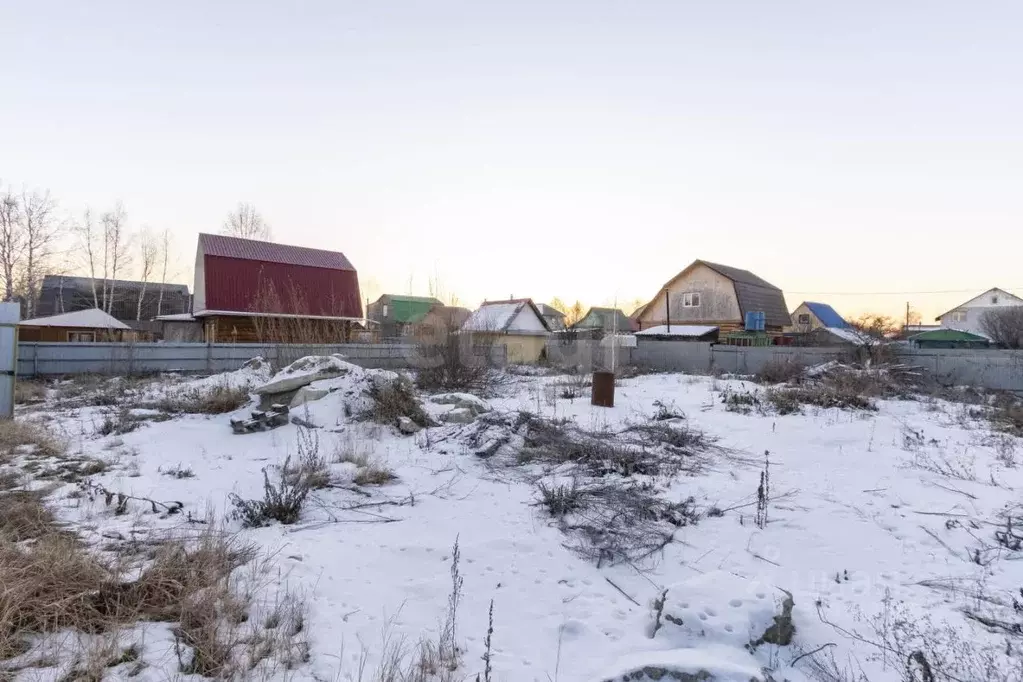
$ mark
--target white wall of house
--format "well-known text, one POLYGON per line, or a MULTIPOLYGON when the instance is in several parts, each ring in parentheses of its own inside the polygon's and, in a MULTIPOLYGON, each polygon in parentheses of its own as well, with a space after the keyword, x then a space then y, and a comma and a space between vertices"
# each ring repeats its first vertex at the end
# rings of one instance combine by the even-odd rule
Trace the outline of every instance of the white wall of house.
MULTIPOLYGON (((686 323, 743 322, 732 280, 701 264, 671 283, 668 288, 671 322, 686 323), (692 294, 698 294, 699 304, 695 306, 692 294)), ((639 321, 644 329, 666 323, 666 305, 664 291, 660 291, 640 316, 639 321)))
POLYGON ((192 312, 200 312, 206 310, 205 298, 204 252, 202 248, 202 241, 201 238, 198 242, 194 272, 193 303, 192 312))
POLYGON ((992 289, 966 302, 938 318, 943 328, 952 329, 983 335, 982 317, 986 312, 1012 306, 1023 305, 1023 299, 999 289, 992 289))
POLYGON ((523 306, 513 319, 508 331, 521 332, 534 332, 538 334, 546 334, 547 332, 540 318, 537 316, 532 307, 527 304, 523 306))

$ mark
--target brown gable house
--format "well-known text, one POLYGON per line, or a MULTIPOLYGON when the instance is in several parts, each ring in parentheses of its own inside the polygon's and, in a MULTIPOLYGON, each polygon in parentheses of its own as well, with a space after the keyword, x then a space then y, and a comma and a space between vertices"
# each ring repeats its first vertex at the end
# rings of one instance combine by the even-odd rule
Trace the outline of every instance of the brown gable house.
POLYGON ((199 234, 196 258, 194 297, 194 317, 202 321, 205 340, 211 342, 331 343, 349 340, 354 324, 363 318, 357 271, 343 253, 211 234, 199 234))
POLYGON ((782 290, 750 272, 742 269, 701 260, 696 260, 666 283, 651 300, 634 314, 638 327, 644 329, 668 324, 717 326, 723 334, 744 329, 746 313, 759 312, 765 315, 765 332, 778 336, 791 321, 782 290))

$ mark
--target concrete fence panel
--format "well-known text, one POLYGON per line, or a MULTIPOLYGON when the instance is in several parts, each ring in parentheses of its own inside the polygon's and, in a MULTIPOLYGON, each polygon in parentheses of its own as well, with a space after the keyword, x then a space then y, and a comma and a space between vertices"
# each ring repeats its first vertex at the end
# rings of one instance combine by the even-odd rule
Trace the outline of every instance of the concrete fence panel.
MULTIPOLYGON (((19 343, 17 375, 25 377, 82 374, 105 374, 126 375, 163 372, 214 373, 236 370, 252 357, 261 356, 280 368, 306 355, 342 354, 351 362, 367 368, 395 369, 418 369, 427 362, 414 344, 362 344, 300 345, 166 343, 19 343)), ((490 363, 500 366, 506 364, 506 353, 503 346, 494 346, 490 351, 490 363)))

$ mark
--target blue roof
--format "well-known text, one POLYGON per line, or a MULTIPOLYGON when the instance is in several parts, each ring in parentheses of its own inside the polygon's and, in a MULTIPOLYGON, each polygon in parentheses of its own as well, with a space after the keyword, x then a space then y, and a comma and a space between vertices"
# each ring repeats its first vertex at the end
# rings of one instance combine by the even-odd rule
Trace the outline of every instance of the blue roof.
POLYGON ((803 302, 807 307, 820 321, 825 327, 840 328, 845 328, 849 326, 844 319, 830 305, 816 302, 803 302))

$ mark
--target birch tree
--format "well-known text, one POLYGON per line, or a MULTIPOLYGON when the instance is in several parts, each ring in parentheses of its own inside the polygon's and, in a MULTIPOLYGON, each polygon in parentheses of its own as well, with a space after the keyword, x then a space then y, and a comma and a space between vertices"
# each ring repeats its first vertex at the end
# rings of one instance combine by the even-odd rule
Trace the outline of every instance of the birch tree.
POLYGON ((0 270, 0 274, 3 278, 4 300, 11 301, 14 297, 16 271, 20 264, 23 250, 23 242, 21 230, 20 201, 11 189, 0 190, 0 270))
MULTIPOLYGON (((103 244, 98 242, 95 226, 92 216, 91 210, 87 208, 84 213, 82 222, 75 225, 74 230, 77 236, 79 248, 89 273, 91 290, 94 308, 101 309, 100 290, 97 285, 98 277, 97 266, 103 251, 103 244)), ((104 271, 103 275, 104 283, 106 274, 104 271)), ((105 303, 105 285, 103 291, 105 303)))
POLYGON ((154 273, 159 261, 160 241, 148 228, 143 228, 140 233, 138 242, 139 246, 140 268, 139 272, 141 285, 136 307, 136 321, 140 321, 145 296, 148 284, 154 273))
POLYGON ((162 260, 161 285, 158 298, 157 307, 157 316, 162 315, 162 309, 164 294, 166 288, 170 248, 170 233, 168 229, 164 229, 161 240, 160 248, 162 260))
POLYGON ((24 275, 27 315, 34 316, 44 269, 56 252, 58 242, 63 232, 64 226, 56 217, 56 203, 50 196, 49 192, 30 192, 24 191, 22 195, 21 208, 21 223, 24 241, 24 275))
POLYGON ((119 201, 112 210, 104 213, 101 219, 103 231, 104 310, 110 315, 115 298, 117 276, 131 263, 128 251, 131 240, 127 230, 127 216, 122 205, 119 201))
POLYGON ((229 214, 222 227, 222 234, 243 238, 266 241, 272 241, 272 232, 270 227, 252 204, 243 202, 238 204, 237 208, 229 214))

